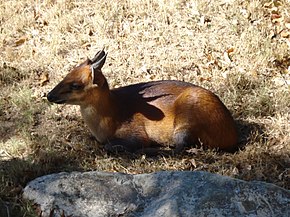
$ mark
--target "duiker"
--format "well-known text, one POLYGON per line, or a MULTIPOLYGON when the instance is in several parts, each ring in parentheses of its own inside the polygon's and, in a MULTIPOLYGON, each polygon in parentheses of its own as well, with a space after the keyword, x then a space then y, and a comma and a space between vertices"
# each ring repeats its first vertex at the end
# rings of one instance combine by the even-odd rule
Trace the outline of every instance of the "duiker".
POLYGON ((107 150, 125 150, 131 152, 139 152, 151 154, 158 151, 161 146, 173 146, 173 153, 177 153, 181 151, 184 146, 191 144, 201 144, 209 148, 215 148, 227 151, 235 150, 237 146, 237 130, 233 119, 229 111, 217 96, 208 90, 190 83, 169 80, 140 83, 114 89, 110 89, 108 83, 101 70, 105 62, 107 54, 103 50, 98 52, 92 60, 88 59, 70 72, 52 91, 48 93, 47 98, 50 102, 61 104, 66 104, 79 105, 81 110, 82 117, 97 141, 104 144, 107 150))

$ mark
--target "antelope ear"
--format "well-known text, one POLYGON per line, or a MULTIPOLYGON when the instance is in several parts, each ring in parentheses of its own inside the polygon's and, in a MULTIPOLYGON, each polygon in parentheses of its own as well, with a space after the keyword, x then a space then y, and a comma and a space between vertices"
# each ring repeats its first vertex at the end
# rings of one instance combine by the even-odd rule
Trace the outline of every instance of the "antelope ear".
POLYGON ((105 50, 100 50, 91 61, 91 73, 93 84, 96 84, 101 87, 103 86, 105 82, 105 78, 102 73, 101 70, 106 60, 107 55, 108 54, 103 51, 105 50))
POLYGON ((102 51, 99 51, 91 61, 91 67, 96 70, 100 70, 103 66, 106 60, 107 54, 104 50, 100 50, 102 51))

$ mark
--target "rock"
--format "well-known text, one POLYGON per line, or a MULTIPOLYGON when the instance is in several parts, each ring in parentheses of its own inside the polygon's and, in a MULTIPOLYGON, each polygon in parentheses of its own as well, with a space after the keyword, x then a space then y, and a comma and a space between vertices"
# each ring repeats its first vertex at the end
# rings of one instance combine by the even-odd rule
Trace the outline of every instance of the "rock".
POLYGON ((24 189, 23 197, 30 200, 39 205, 42 212, 41 216, 63 216, 86 217, 121 216, 151 217, 198 216, 273 216, 277 217, 281 216, 289 216, 290 191, 271 184, 257 181, 248 182, 219 175, 206 172, 175 172, 166 171, 149 174, 131 175, 118 173, 96 172, 78 172, 53 174, 40 177, 30 182, 24 189))

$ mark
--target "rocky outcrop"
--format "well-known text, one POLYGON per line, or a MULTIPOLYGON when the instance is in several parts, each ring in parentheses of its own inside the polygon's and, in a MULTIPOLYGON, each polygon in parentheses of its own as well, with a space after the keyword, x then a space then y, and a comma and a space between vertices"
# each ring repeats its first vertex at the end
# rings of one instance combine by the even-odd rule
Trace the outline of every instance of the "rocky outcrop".
POLYGON ((106 216, 170 217, 179 216, 186 217, 199 216, 273 216, 277 217, 281 216, 290 216, 290 191, 283 189, 272 184, 256 181, 248 182, 219 175, 206 172, 173 172, 165 171, 149 174, 131 175, 118 173, 96 172, 83 172, 61 173, 49 175, 37 178, 28 184, 25 188, 23 194, 24 198, 28 199, 39 205, 43 216, 101 217, 106 216))

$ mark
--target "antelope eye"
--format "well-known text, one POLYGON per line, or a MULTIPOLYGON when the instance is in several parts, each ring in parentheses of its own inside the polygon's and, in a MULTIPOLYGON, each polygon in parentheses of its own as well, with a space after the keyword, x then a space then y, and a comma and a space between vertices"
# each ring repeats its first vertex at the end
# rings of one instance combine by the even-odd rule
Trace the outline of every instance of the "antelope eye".
POLYGON ((76 83, 72 83, 70 86, 71 89, 74 90, 79 90, 83 88, 83 85, 76 83))

